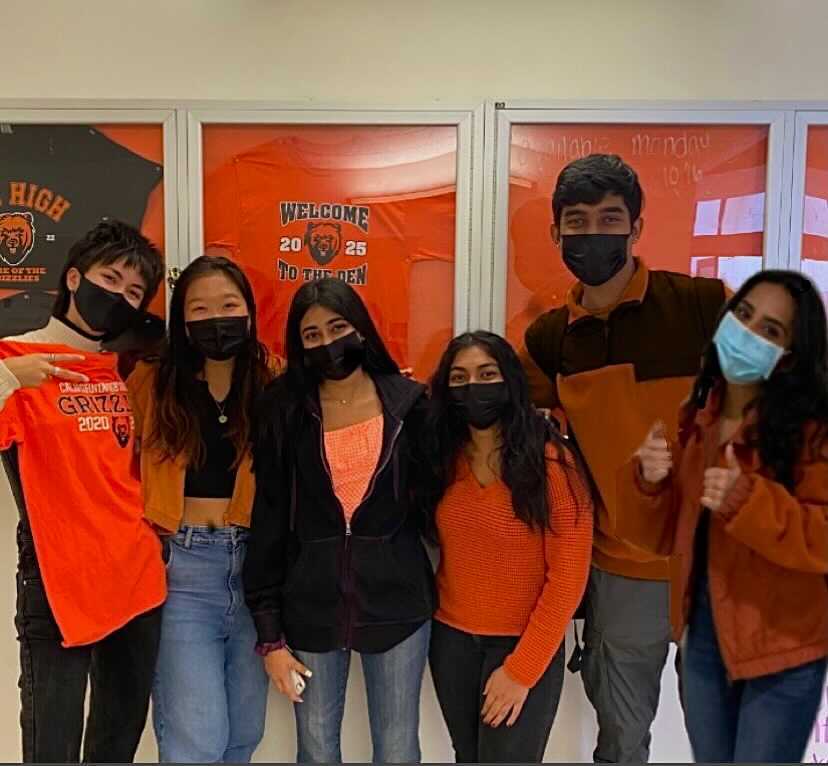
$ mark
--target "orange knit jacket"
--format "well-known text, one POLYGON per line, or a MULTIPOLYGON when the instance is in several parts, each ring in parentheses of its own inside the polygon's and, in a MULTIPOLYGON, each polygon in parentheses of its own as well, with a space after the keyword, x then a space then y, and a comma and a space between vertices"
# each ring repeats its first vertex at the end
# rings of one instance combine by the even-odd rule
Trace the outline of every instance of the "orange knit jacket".
POLYGON ((571 463, 566 467, 548 451, 548 486, 552 530, 533 530, 515 516, 509 490, 501 480, 482 488, 464 458, 459 462, 456 480, 447 490, 437 510, 436 519, 441 552, 437 581, 440 606, 434 618, 459 630, 478 635, 520 636, 518 643, 503 665, 512 679, 529 688, 537 683, 563 642, 566 629, 581 599, 587 583, 592 546, 593 508, 586 487, 571 463))
MULTIPOLYGON (((744 429, 732 439, 742 473, 718 513, 711 513, 708 566, 710 595, 720 651, 731 680, 743 680, 771 674, 828 656, 828 446, 813 444, 815 428, 811 427, 796 471, 797 483, 792 493, 770 477, 755 448, 745 443, 744 429)), ((617 516, 616 534, 656 554, 674 556, 677 564, 672 570, 672 623, 675 640, 680 640, 691 612, 693 592, 694 541, 702 510, 700 501, 705 468, 724 465, 724 448, 718 445, 719 395, 713 393, 708 408, 699 412, 688 433, 686 448, 672 443, 674 474, 655 486, 640 477, 637 457, 626 464, 618 473, 618 497, 633 512, 617 516)))

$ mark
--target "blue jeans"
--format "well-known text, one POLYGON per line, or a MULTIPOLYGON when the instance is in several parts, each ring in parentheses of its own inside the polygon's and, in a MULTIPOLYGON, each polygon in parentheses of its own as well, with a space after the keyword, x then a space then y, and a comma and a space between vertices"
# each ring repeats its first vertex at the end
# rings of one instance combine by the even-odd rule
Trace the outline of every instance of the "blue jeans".
POLYGON ((252 618, 244 602, 241 575, 249 532, 239 526, 210 530, 206 527, 186 527, 165 542, 169 596, 163 610, 160 651, 153 690, 153 718, 160 762, 248 762, 263 736, 268 686, 262 659, 255 653, 256 633, 252 618))
POLYGON ((683 682, 686 724, 696 762, 801 762, 821 700, 826 672, 826 658, 777 673, 745 681, 729 683, 716 636, 706 578, 700 577, 696 590, 683 658, 683 682))
MULTIPOLYGON (((403 642, 383 653, 361 655, 366 687, 374 763, 411 763, 420 761, 419 728, 420 693, 429 645, 431 624, 427 622, 403 642)), ((294 705, 297 728, 298 763, 341 763, 341 732, 351 655, 350 649, 322 653, 295 651, 296 657, 313 672, 302 695, 304 703, 294 705)))

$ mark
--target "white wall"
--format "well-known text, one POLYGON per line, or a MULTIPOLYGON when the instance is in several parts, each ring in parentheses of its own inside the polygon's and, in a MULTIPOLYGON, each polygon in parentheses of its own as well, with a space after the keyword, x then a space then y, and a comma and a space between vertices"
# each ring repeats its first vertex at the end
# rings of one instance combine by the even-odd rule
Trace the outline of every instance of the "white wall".
MULTIPOLYGON (((824 0, 491 0, 126 0, 86 0, 81 4, 58 0, 4 0, 3 76, 0 80, 0 98, 142 98, 255 99, 365 105, 473 104, 488 98, 667 99, 827 99, 828 91, 824 55, 828 5, 824 0)), ((0 611, 7 616, 0 631, 0 761, 19 760, 17 649, 13 631, 16 511, 4 479, 0 481, 0 611)), ((594 716, 584 700, 579 678, 568 675, 562 704, 546 757, 557 760, 590 760, 594 737, 594 716)), ((675 690, 675 676, 668 665, 661 708, 654 731, 654 760, 688 761, 689 756, 675 690)), ((292 716, 285 702, 272 695, 266 737, 256 757, 261 760, 291 761, 295 751, 292 716)), ((346 760, 370 759, 361 675, 356 662, 344 733, 346 760)), ((425 759, 450 760, 447 736, 429 684, 424 688, 422 738, 425 759)), ((156 755, 151 735, 146 734, 138 759, 153 760, 156 755)))
POLYGON ((362 103, 475 102, 488 98, 564 97, 583 98, 723 98, 752 99, 824 98, 828 95, 824 54, 828 6, 823 0, 557 0, 346 0, 86 0, 80 4, 59 0, 4 0, 3 74, 0 95, 27 98, 52 97, 280 99, 362 103))

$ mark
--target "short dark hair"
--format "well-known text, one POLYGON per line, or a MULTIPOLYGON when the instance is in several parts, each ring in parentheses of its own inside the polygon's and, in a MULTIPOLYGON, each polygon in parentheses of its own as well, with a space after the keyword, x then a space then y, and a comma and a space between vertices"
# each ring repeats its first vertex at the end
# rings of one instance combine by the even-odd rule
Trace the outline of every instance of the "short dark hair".
POLYGON ((99 264, 108 265, 125 258, 126 265, 138 270, 146 284, 146 290, 140 307, 144 310, 158 291, 163 275, 163 263, 161 255, 157 247, 134 227, 116 220, 102 220, 71 246, 67 259, 60 277, 53 315, 61 318, 67 313, 70 303, 70 292, 66 284, 66 279, 69 269, 76 268, 83 275, 92 267, 99 264))
POLYGON ((600 154, 594 154, 571 162, 559 174, 552 199, 552 205, 555 224, 559 225, 563 207, 579 204, 597 204, 609 194, 616 194, 622 197, 630 215, 631 221, 635 222, 640 216, 643 205, 643 193, 636 171, 618 155, 600 154))

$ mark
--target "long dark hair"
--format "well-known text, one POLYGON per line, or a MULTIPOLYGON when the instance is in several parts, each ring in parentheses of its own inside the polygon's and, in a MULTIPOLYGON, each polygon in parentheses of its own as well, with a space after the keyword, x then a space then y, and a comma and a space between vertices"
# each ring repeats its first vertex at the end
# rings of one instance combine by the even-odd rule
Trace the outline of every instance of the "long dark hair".
POLYGON ((248 308, 250 319, 249 339, 240 353, 235 357, 230 394, 227 400, 226 414, 229 419, 228 435, 236 448, 236 466, 249 448, 252 438, 252 415, 255 400, 273 376, 268 365, 268 351, 258 340, 255 299, 251 285, 244 273, 233 261, 219 256, 201 256, 186 267, 176 282, 171 298, 168 337, 162 352, 156 382, 156 420, 150 442, 158 447, 171 459, 183 454, 195 465, 200 465, 204 458, 204 448, 197 405, 196 387, 201 384, 197 376, 204 370, 205 358, 189 343, 185 323, 185 306, 188 290, 197 279, 214 274, 223 274, 238 288, 248 308))
POLYGON ((335 278, 325 278, 302 284, 293 297, 287 317, 285 346, 287 358, 287 370, 285 381, 289 389, 298 396, 305 396, 318 386, 319 381, 305 364, 304 348, 301 335, 301 321, 310 308, 318 305, 338 314, 352 325, 364 340, 365 355, 362 367, 368 374, 388 374, 399 373, 399 368, 388 352, 364 303, 358 293, 343 281, 335 278))
POLYGON ((305 354, 301 334, 301 322, 307 312, 314 306, 322 306, 339 315, 351 324, 364 340, 365 352, 362 369, 370 375, 399 374, 399 367, 389 353, 363 301, 357 292, 343 281, 335 278, 324 278, 303 284, 294 295, 287 315, 285 342, 287 365, 286 373, 268 387, 259 404, 260 421, 263 427, 259 435, 269 445, 276 443, 277 448, 283 444, 283 437, 301 426, 306 410, 306 400, 317 392, 320 381, 305 362, 305 354))
MULTIPOLYGON (((824 440, 828 426, 828 331, 825 308, 819 293, 811 280, 798 272, 779 270, 765 270, 750 277, 727 303, 720 318, 737 307, 754 287, 763 283, 779 285, 790 295, 796 307, 792 327, 791 355, 782 361, 770 378, 762 384, 759 398, 750 405, 757 414, 756 423, 747 433, 750 442, 757 448, 763 465, 772 471, 774 479, 792 491, 796 482, 795 469, 805 447, 805 426, 811 422, 817 426, 815 438, 824 440)), ((689 425, 697 411, 705 406, 710 390, 725 384, 715 346, 712 342, 705 353, 701 371, 695 382, 691 400, 682 420, 689 425)))
POLYGON ((421 490, 428 510, 433 511, 448 486, 455 480, 457 459, 471 437, 469 427, 458 415, 451 401, 449 384, 452 364, 461 350, 473 347, 480 347, 497 362, 508 392, 508 402, 500 421, 501 442, 500 451, 501 477, 511 493, 515 516, 533 529, 551 529, 547 474, 546 444, 552 443, 556 454, 554 458, 564 466, 569 480, 573 470, 592 492, 592 486, 579 455, 565 440, 554 426, 536 411, 530 400, 526 374, 514 349, 503 337, 485 331, 463 333, 451 341, 443 354, 430 385, 431 400, 423 434, 424 444, 423 451, 431 465, 430 478, 421 490))

